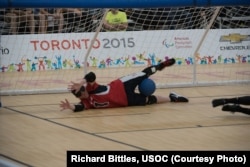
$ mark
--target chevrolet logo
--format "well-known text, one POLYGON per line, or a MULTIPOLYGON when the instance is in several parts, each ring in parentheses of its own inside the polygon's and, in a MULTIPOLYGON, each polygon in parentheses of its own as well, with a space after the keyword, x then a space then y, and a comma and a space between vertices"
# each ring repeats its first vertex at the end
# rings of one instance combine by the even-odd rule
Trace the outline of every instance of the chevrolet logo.
POLYGON ((250 41, 250 35, 242 35, 238 33, 234 33, 232 34, 221 36, 219 41, 222 42, 238 43, 241 43, 243 41, 250 41))

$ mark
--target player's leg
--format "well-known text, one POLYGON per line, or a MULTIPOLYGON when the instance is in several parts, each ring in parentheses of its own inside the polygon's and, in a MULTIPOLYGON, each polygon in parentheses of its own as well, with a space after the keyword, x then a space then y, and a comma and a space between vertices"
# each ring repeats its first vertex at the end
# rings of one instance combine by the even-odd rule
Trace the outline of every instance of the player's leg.
POLYGON ((166 67, 168 67, 174 65, 176 61, 174 60, 176 59, 173 58, 169 59, 160 63, 157 65, 156 64, 157 70, 161 71, 162 70, 166 67))
POLYGON ((250 96, 241 96, 243 97, 239 97, 228 99, 226 99, 226 103, 243 104, 241 105, 250 105, 250 96))
POLYGON ((131 93, 127 94, 128 104, 128 106, 141 106, 154 104, 159 103, 176 102, 188 102, 188 99, 185 97, 172 92, 172 93, 169 94, 169 96, 165 96, 153 95, 147 96, 147 97, 139 93, 135 93, 129 92, 131 93))
POLYGON ((125 76, 119 79, 124 83, 124 87, 127 95, 128 94, 134 93, 136 88, 144 79, 149 77, 150 75, 154 74, 157 70, 161 70, 166 67, 175 64, 175 59, 169 59, 157 65, 148 67, 143 70, 143 71, 135 73, 125 76))
POLYGON ((132 93, 128 95, 127 94, 128 100, 128 106, 142 106, 154 104, 159 103, 170 102, 170 98, 166 97, 152 95, 148 96, 145 96, 139 93, 132 93))
POLYGON ((145 68, 142 72, 146 73, 148 77, 149 76, 153 74, 157 71, 161 71, 162 70, 166 67, 167 67, 171 66, 175 64, 175 59, 172 58, 167 60, 163 62, 162 62, 157 65, 155 65, 145 68))
MULTIPOLYGON (((181 95, 179 95, 175 93, 170 93, 169 96, 161 96, 157 95, 155 96, 156 100, 157 103, 161 103, 172 102, 188 102, 188 99, 185 97, 181 95)), ((151 101, 153 101, 149 99, 149 103, 151 101)))
POLYGON ((213 107, 216 107, 220 105, 224 105, 230 103, 237 104, 250 105, 250 96, 244 96, 240 97, 230 98, 214 99, 212 102, 213 107))
POLYGON ((167 96, 151 95, 147 97, 144 96, 140 94, 136 94, 132 96, 134 97, 131 96, 131 98, 128 98, 128 102, 130 106, 135 105, 133 106, 140 105, 149 105, 159 103, 176 102, 188 102, 188 99, 185 97, 181 95, 179 95, 175 93, 171 93, 169 94, 171 95, 167 96))
POLYGON ((189 102, 188 98, 185 97, 174 92, 171 92, 169 95, 170 101, 173 102, 189 102))
POLYGON ((120 78, 121 82, 123 82, 124 86, 124 88, 127 94, 134 93, 136 87, 146 78, 147 78, 149 77, 145 74, 147 73, 141 72, 135 72, 137 73, 133 73, 120 78))
POLYGON ((128 107, 129 106, 142 106, 146 105, 147 101, 147 97, 141 94, 132 92, 133 91, 131 91, 127 92, 128 107))
POLYGON ((235 112, 239 112, 250 115, 250 108, 246 108, 239 106, 241 105, 234 104, 232 105, 225 105, 222 107, 222 111, 228 111, 234 113, 235 112))
POLYGON ((171 65, 175 64, 175 59, 169 59, 157 65, 152 66, 145 68, 142 72, 138 72, 130 74, 126 76, 120 78, 120 80, 124 83, 125 89, 131 91, 131 90, 134 91, 137 86, 146 78, 153 74, 158 70, 162 70, 164 68, 168 66, 173 66, 171 65))

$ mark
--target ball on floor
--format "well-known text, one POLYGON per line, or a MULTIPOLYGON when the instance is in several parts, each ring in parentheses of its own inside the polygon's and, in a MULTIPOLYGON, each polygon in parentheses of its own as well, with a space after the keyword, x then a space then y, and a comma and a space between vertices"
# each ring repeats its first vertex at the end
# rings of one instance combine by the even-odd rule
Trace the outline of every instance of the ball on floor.
POLYGON ((146 96, 150 96, 151 95, 155 92, 156 88, 156 84, 155 83, 152 79, 147 78, 145 79, 139 84, 138 88, 140 93, 146 96))

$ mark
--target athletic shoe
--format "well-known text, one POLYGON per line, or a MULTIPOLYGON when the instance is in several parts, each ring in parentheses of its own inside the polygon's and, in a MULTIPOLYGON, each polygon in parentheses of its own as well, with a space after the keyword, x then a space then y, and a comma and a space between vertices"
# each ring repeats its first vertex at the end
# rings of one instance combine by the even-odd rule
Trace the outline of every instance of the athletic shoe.
POLYGON ((172 91, 169 95, 169 97, 171 100, 171 102, 188 102, 189 100, 185 97, 181 95, 179 95, 173 92, 172 91))
POLYGON ((234 104, 232 105, 225 105, 222 107, 222 111, 229 111, 235 113, 233 112, 239 111, 239 105, 234 104))
POLYGON ((226 104, 226 103, 225 99, 214 99, 212 102, 212 106, 215 107, 226 104))
POLYGON ((158 66, 158 70, 160 70, 160 71, 164 69, 166 67, 168 67, 174 65, 176 61, 174 60, 176 59, 172 58, 167 60, 163 62, 161 62, 158 66))

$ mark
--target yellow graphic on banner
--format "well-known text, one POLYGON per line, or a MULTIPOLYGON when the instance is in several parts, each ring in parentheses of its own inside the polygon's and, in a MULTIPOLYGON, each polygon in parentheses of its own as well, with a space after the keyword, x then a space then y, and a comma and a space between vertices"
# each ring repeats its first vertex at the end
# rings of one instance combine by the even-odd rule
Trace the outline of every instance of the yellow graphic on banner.
POLYGON ((250 41, 250 36, 248 35, 242 35, 238 33, 232 33, 234 34, 224 35, 220 37, 220 42, 224 42, 237 43, 241 43, 243 41, 250 41))

